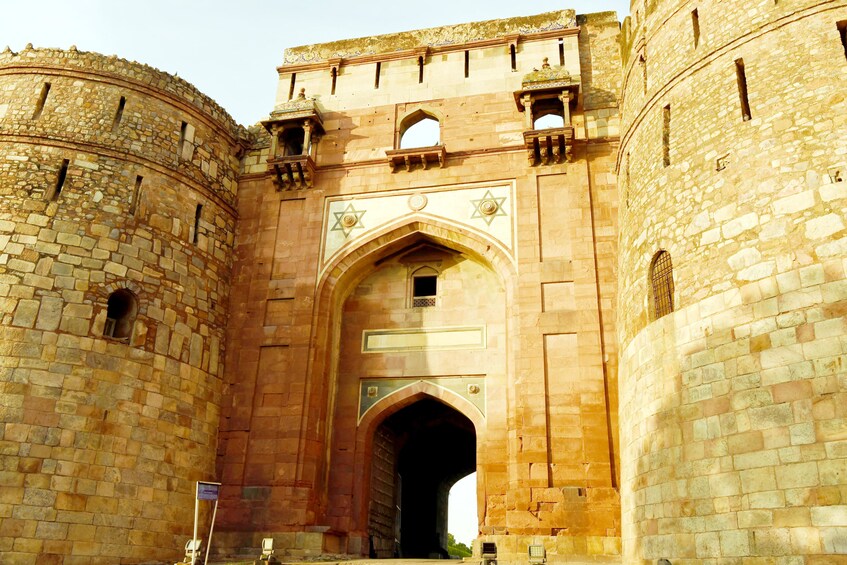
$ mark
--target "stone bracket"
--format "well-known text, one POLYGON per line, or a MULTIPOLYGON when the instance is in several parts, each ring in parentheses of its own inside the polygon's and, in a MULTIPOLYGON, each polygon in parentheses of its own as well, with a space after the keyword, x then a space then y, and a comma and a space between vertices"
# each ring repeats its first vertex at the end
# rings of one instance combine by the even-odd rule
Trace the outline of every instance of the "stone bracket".
POLYGON ((407 172, 412 170, 417 164, 421 165, 423 169, 428 169, 430 164, 438 164, 439 168, 444 168, 446 160, 446 148, 442 145, 406 149, 402 149, 386 151, 389 166, 393 172, 397 172, 400 167, 404 167, 407 172))
POLYGON ((560 128, 553 128, 541 130, 532 130, 523 132, 527 155, 530 166, 535 166, 541 164, 548 165, 556 163, 562 163, 565 159, 569 160, 574 138, 574 129, 571 125, 560 128))
POLYGON ((311 188, 313 184, 315 169, 315 163, 309 155, 294 155, 268 159, 268 167, 275 175, 274 183, 279 191, 285 191, 297 189, 304 189, 311 188))

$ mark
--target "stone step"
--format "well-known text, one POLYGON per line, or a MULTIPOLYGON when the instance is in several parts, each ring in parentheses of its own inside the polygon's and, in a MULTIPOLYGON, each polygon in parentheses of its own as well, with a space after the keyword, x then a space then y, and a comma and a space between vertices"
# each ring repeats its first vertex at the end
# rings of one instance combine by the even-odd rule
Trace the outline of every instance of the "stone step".
MULTIPOLYGON (((361 559, 339 560, 315 560, 305 561, 285 559, 271 561, 271 565, 452 565, 482 565, 482 559, 467 558, 463 560, 459 559, 402 559, 361 559)), ((256 558, 244 557, 235 557, 227 560, 210 560, 208 565, 267 565, 268 561, 260 561, 256 558)))
MULTIPOLYGON (((271 561, 271 565, 452 565, 482 565, 482 560, 478 558, 452 559, 357 559, 341 560, 333 559, 321 560, 317 559, 308 561, 285 559, 271 561)), ((547 565, 559 564, 564 565, 621 565, 621 556, 561 556, 548 554, 547 565)), ((253 558, 249 557, 238 557, 226 560, 210 560, 209 565, 267 565, 267 561, 260 562, 257 558, 253 558)))

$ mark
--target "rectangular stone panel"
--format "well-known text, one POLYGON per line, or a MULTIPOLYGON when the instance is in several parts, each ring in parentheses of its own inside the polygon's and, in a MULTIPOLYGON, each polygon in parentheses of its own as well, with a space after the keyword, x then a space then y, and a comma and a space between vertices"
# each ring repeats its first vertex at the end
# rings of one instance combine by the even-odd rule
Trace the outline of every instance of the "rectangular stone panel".
POLYGON ((544 335, 544 345, 548 449, 548 457, 551 468, 550 477, 552 482, 549 486, 563 486, 563 480, 567 477, 582 479, 583 445, 583 436, 581 412, 581 379, 579 361, 577 350, 577 334, 572 333, 544 335))
POLYGON ((539 232, 542 261, 557 260, 570 260, 572 256, 572 244, 571 235, 575 225, 579 223, 581 212, 577 198, 563 174, 539 176, 537 180, 538 186, 539 232))
POLYGON ((284 299, 272 299, 267 301, 264 326, 275 326, 290 325, 292 320, 292 311, 293 299, 282 298, 284 299))
POLYGON ((257 398, 261 399, 264 395, 282 392, 280 387, 284 385, 279 384, 288 369, 289 364, 290 350, 288 346, 283 345, 281 346, 264 346, 260 348, 260 353, 256 383, 259 388, 257 398))
POLYGON ((363 335, 363 342, 362 351, 366 353, 375 353, 455 349, 484 349, 486 345, 486 330, 485 326, 467 327, 437 328, 392 330, 364 330, 363 335))
POLYGON ((272 279, 288 278, 296 274, 296 265, 292 263, 295 259, 294 251, 300 243, 300 235, 304 205, 304 200, 282 200, 279 204, 279 215, 276 230, 276 240, 274 245, 272 279))
POLYGON ((542 283, 542 289, 543 311, 547 312, 571 310, 576 310, 575 291, 575 286, 573 281, 560 282, 542 283))

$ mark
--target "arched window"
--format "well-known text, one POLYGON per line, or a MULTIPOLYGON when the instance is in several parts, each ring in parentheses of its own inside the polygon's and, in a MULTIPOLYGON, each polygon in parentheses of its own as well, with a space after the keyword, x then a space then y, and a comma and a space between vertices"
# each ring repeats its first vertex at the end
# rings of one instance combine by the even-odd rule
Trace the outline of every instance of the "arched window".
POLYGON ((399 132, 400 137, 399 148, 406 149, 435 146, 440 144, 440 124, 437 118, 433 115, 422 110, 418 110, 407 117, 401 122, 401 126, 399 132))
POLYGON ((563 116, 559 113, 549 113, 534 120, 533 129, 537 130, 559 128, 563 128, 565 125, 563 116))
POLYGON ((412 273, 411 284, 412 307, 432 307, 436 306, 438 279, 438 272, 434 269, 430 267, 422 267, 412 273))
POLYGON ((651 309, 652 319, 656 320, 674 311, 673 299, 674 293, 673 269, 670 254, 664 250, 660 250, 654 257, 650 265, 651 303, 651 309))
POLYGON ((106 322, 104 328, 104 336, 124 340, 128 340, 131 336, 133 327, 137 313, 138 307, 137 299, 133 293, 126 289, 119 289, 111 294, 108 299, 106 322))

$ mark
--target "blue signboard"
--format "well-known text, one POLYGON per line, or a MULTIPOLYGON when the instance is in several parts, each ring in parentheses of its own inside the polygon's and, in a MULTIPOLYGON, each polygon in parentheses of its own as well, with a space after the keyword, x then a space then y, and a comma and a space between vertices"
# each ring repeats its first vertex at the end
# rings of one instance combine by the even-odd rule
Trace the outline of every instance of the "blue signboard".
POLYGON ((197 500, 218 500, 219 494, 220 483, 198 482, 197 483, 197 500))

